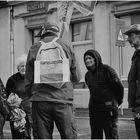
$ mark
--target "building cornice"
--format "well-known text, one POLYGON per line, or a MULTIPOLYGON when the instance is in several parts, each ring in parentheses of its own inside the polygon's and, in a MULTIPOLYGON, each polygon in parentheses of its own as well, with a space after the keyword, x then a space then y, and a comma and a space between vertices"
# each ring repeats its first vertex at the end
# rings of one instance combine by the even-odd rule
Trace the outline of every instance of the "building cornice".
POLYGON ((139 14, 140 12, 140 1, 126 1, 124 2, 116 2, 112 3, 112 11, 111 12, 117 17, 130 15, 135 14, 139 14))
POLYGON ((27 1, 2 1, 4 2, 0 2, 0 8, 3 8, 11 6, 19 5, 29 2, 27 1))

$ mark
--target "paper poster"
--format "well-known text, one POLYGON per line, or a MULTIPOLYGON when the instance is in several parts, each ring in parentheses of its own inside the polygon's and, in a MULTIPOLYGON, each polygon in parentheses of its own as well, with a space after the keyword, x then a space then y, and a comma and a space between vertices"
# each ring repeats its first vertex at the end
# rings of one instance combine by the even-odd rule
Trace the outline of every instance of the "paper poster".
POLYGON ((70 78, 70 77, 69 60, 67 59, 61 59, 63 60, 49 61, 35 61, 35 73, 34 82, 37 83, 58 83, 69 82, 70 78))

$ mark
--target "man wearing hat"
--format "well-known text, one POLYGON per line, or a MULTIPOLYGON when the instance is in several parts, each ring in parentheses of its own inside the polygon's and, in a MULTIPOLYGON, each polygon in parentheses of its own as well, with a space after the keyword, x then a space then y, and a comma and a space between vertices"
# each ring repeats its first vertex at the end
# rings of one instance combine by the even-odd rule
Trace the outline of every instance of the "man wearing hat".
MULTIPOLYGON (((72 50, 72 46, 61 38, 57 38, 56 42, 60 45, 69 60, 70 72, 70 82, 66 82, 62 87, 58 88, 57 88, 45 83, 40 83, 38 84, 34 83, 34 63, 37 58, 38 51, 40 50, 41 44, 40 42, 36 43, 32 46, 31 47, 29 51, 26 65, 25 84, 25 88, 27 93, 31 98, 32 102, 32 106, 33 126, 33 135, 35 139, 52 139, 53 137, 54 121, 55 123, 57 128, 60 133, 62 139, 73 139, 77 138, 77 132, 74 118, 73 103, 73 87, 72 83, 74 82, 78 82, 79 80, 77 76, 76 70, 75 59, 74 54, 72 50)), ((51 42, 55 38, 58 36, 59 32, 59 27, 56 26, 49 23, 48 23, 44 25, 43 26, 37 36, 40 37, 41 41, 45 43, 51 42)), ((48 14, 52 14, 53 10, 48 14)))
POLYGON ((132 62, 130 70, 128 76, 128 100, 129 108, 132 108, 132 111, 134 115, 135 125, 138 138, 140 138, 140 24, 136 24, 132 25, 123 33, 128 36, 128 39, 127 39, 131 46, 132 47, 136 50, 135 51, 132 57, 132 62))

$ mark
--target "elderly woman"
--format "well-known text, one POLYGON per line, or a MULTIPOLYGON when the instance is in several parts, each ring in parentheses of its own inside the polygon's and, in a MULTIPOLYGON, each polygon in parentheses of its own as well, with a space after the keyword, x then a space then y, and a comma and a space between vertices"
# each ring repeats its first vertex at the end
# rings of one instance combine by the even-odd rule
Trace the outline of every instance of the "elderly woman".
POLYGON ((26 66, 25 68, 26 63, 27 55, 26 54, 22 55, 22 56, 18 58, 17 63, 17 68, 18 72, 11 76, 8 80, 6 84, 6 91, 7 97, 12 93, 16 93, 22 100, 21 104, 21 108, 25 111, 26 115, 26 117, 25 132, 20 132, 14 128, 13 120, 12 122, 10 119, 10 126, 12 134, 12 138, 15 139, 31 139, 31 125, 32 121, 31 116, 31 104, 30 100, 25 92, 24 76, 25 74, 26 66))

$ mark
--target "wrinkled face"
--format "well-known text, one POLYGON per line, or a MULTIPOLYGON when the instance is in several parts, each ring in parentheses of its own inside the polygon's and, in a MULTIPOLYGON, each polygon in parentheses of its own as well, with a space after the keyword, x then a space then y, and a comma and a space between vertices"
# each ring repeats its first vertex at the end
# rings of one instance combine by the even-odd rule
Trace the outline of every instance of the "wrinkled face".
POLYGON ((21 75, 25 75, 26 67, 26 63, 25 62, 21 62, 18 67, 18 71, 19 71, 21 75))
POLYGON ((128 36, 127 42, 128 41, 130 43, 131 47, 135 48, 136 49, 140 47, 140 41, 139 34, 137 33, 130 33, 128 36))
POLYGON ((89 55, 86 55, 85 58, 85 63, 87 67, 94 67, 95 65, 95 59, 89 55))

